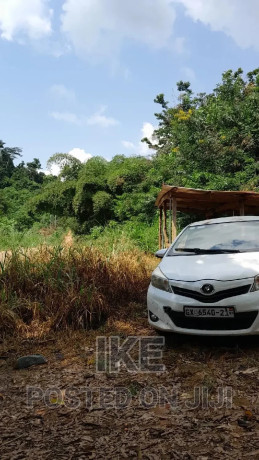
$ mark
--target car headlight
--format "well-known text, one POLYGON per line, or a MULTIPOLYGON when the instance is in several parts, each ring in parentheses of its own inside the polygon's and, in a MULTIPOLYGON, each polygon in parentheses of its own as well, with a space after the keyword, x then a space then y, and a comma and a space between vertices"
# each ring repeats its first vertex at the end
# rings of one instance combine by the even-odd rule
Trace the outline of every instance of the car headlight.
POLYGON ((258 291, 259 289, 259 275, 256 275, 254 279, 254 283, 252 287, 251 291, 258 291))
POLYGON ((152 274, 151 279, 151 285, 158 289, 169 292, 172 292, 168 280, 159 268, 160 267, 157 267, 152 274))

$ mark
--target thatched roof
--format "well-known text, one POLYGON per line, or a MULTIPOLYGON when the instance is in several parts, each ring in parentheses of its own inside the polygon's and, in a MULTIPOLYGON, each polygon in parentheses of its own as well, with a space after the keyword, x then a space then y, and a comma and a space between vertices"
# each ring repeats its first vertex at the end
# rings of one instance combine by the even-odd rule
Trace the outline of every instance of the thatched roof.
POLYGON ((235 211, 239 213, 242 208, 246 215, 259 215, 259 193, 247 191, 225 191, 205 190, 163 185, 161 190, 158 195, 156 202, 156 206, 161 207, 165 205, 169 210, 170 206, 170 198, 176 199, 177 203, 177 210, 186 213, 209 213, 214 214, 231 213, 235 211))

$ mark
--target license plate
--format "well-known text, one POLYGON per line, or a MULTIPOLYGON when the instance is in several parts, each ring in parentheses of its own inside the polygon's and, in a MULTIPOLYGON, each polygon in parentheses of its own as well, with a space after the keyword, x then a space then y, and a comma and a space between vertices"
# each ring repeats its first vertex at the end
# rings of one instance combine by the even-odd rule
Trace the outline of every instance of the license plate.
POLYGON ((190 317, 221 318, 234 318, 235 314, 235 311, 233 307, 212 307, 214 308, 208 307, 186 307, 188 306, 184 307, 184 313, 186 317, 190 317))

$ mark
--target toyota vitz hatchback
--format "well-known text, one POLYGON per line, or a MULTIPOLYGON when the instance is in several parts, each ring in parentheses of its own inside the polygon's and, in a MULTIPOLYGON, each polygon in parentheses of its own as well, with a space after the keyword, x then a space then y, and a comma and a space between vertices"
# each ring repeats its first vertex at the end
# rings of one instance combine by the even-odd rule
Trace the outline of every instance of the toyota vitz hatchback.
POLYGON ((246 217, 232 217, 208 220, 194 223, 186 227, 178 236, 169 249, 160 250, 155 255, 163 259, 152 275, 147 297, 149 323, 159 330, 186 334, 209 335, 246 335, 259 334, 259 217, 246 217))

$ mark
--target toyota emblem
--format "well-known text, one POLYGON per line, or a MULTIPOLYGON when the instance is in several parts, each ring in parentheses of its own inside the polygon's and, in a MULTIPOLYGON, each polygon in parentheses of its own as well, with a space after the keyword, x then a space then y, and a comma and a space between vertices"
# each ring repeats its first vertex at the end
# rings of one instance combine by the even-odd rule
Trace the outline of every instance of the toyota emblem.
POLYGON ((213 285, 209 284, 204 284, 201 289, 204 294, 208 295, 213 293, 214 292, 214 288, 213 285))

